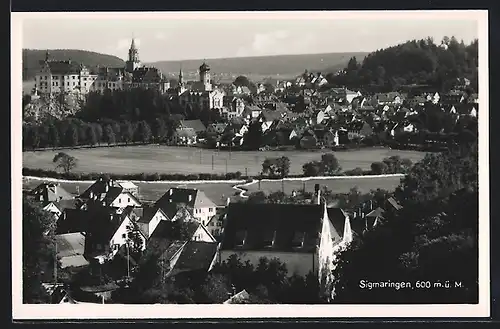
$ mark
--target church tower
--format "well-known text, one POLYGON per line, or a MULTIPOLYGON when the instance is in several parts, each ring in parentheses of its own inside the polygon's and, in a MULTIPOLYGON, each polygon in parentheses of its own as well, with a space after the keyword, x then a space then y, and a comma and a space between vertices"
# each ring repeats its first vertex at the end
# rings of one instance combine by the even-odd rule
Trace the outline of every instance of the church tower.
POLYGON ((126 62, 126 71, 131 73, 132 72, 141 65, 140 63, 137 46, 136 48, 134 37, 132 40, 130 48, 128 54, 128 59, 126 62))
POLYGON ((185 85, 183 78, 182 66, 181 64, 178 79, 178 93, 179 95, 183 94, 186 90, 185 85))
POLYGON ((210 80, 210 68, 204 61, 203 63, 199 68, 200 82, 202 82, 204 87, 205 92, 206 91, 210 91, 212 90, 212 86, 210 80))

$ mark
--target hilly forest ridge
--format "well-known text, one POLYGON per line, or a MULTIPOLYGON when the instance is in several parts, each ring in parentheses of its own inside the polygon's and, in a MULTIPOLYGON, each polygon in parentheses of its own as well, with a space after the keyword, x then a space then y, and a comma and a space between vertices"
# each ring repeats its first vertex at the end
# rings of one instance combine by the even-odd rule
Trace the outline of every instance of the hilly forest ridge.
MULTIPOLYGON (((301 73, 306 69, 328 73, 337 71, 345 67, 351 57, 356 56, 360 61, 368 54, 360 51, 351 53, 332 53, 320 54, 286 55, 208 59, 206 61, 211 67, 215 79, 225 80, 226 74, 228 79, 233 75, 245 75, 249 77, 276 77, 290 78, 301 73)), ((89 51, 69 49, 49 50, 51 58, 58 60, 66 60, 70 59, 92 68, 99 66, 124 66, 125 62, 118 57, 89 51)), ((195 76, 202 59, 180 61, 159 61, 145 64, 159 68, 167 76, 176 77, 181 66, 186 77, 195 76)), ((39 61, 44 59, 46 50, 23 49, 23 81, 34 79, 39 66, 39 61)))

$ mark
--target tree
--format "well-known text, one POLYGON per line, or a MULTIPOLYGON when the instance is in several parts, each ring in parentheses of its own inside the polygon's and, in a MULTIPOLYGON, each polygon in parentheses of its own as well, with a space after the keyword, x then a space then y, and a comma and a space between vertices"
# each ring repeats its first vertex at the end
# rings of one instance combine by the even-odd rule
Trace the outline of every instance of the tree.
POLYGON ((53 147, 57 147, 60 145, 60 141, 58 129, 54 126, 56 125, 51 124, 50 126, 49 124, 48 137, 49 144, 53 146, 53 147))
POLYGON ((318 161, 312 161, 303 165, 303 172, 304 176, 308 177, 312 177, 319 176, 323 174, 323 170, 322 163, 318 161))
POLYGON ((49 303, 50 299, 48 295, 41 284, 51 279, 52 274, 52 270, 56 261, 54 236, 55 228, 55 221, 53 216, 49 213, 44 211, 39 204, 27 198, 23 198, 23 221, 23 236, 22 240, 23 248, 23 303, 49 303))
POLYGON ((91 124, 87 126, 87 137, 88 143, 92 146, 96 145, 98 141, 97 135, 96 133, 95 126, 91 124))
POLYGON ((96 124, 94 125, 96 138, 98 144, 100 144, 103 138, 103 126, 100 124, 96 124))
POLYGON ((68 146, 74 146, 78 145, 79 140, 78 127, 73 123, 71 123, 68 128, 65 135, 65 144, 68 146))
POLYGON ((59 153, 55 155, 53 159, 53 163, 56 163, 56 170, 60 168, 64 171, 63 172, 67 174, 71 172, 71 170, 75 168, 77 165, 77 159, 74 157, 62 152, 59 152, 59 153))
POLYGON ((121 140, 127 144, 131 142, 132 142, 134 135, 134 129, 132 125, 129 121, 125 121, 121 126, 120 130, 121 132, 121 140))
POLYGON ((386 173, 388 169, 387 164, 383 162, 373 162, 371 165, 371 171, 373 175, 380 175, 386 173))
POLYGON ((262 173, 267 174, 272 177, 278 177, 282 178, 286 177, 289 173, 290 161, 288 157, 283 156, 278 158, 266 158, 262 165, 262 173))
POLYGON ((200 297, 202 303, 213 303, 220 304, 229 298, 230 294, 230 287, 228 278, 224 275, 215 273, 216 274, 209 274, 205 281, 201 287, 201 299, 200 297))
POLYGON ((263 137, 263 133, 261 124, 257 121, 254 121, 250 123, 248 130, 245 135, 244 138, 244 142, 243 142, 245 147, 252 150, 257 150, 262 144, 263 137))
POLYGON ((129 250, 130 256, 137 259, 140 254, 141 254, 144 247, 144 242, 142 234, 138 228, 135 224, 131 224, 126 226, 127 234, 127 242, 129 250))
POLYGON ((140 121, 137 126, 136 132, 135 135, 135 141, 144 143, 148 143, 150 141, 151 137, 151 129, 147 122, 145 121, 140 121))
POLYGON ((103 135, 103 141, 107 143, 108 145, 113 144, 116 142, 115 138, 115 134, 111 125, 107 125, 104 130, 103 135))
POLYGON ((34 149, 38 148, 40 143, 40 137, 38 133, 38 127, 34 126, 29 126, 27 130, 27 136, 26 145, 28 145, 34 149))
POLYGON ((158 142, 162 141, 165 137, 167 132, 166 129, 167 129, 165 121, 163 118, 159 117, 160 118, 156 118, 151 127, 153 139, 157 142, 158 142))
POLYGON ((341 169, 341 168, 337 159, 333 153, 329 153, 327 154, 323 154, 321 158, 321 162, 324 168, 324 170, 325 174, 330 175, 334 175, 338 173, 341 169))

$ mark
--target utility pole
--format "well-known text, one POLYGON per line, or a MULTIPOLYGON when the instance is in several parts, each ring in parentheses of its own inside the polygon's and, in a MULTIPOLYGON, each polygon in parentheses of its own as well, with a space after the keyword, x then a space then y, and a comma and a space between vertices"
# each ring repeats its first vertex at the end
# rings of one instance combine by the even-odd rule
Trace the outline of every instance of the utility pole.
POLYGON ((212 154, 212 159, 211 157, 212 161, 211 160, 212 167, 212 172, 214 169, 214 154, 212 154))
POLYGON ((202 164, 202 149, 200 149, 200 164, 202 164))
POLYGON ((227 156, 225 159, 225 165, 226 171, 225 169, 227 175, 228 172, 228 169, 227 156))
POLYGON ((248 169, 249 168, 245 167, 245 176, 248 177, 248 169))
POLYGON ((281 183, 282 187, 282 193, 284 193, 284 181, 283 177, 281 181, 282 185, 281 183))

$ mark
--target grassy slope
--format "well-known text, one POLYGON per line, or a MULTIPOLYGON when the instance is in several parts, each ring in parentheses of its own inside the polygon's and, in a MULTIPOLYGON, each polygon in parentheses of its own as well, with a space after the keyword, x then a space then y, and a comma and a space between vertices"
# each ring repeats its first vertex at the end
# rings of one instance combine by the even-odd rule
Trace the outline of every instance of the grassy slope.
MULTIPOLYGON (((182 147, 172 147, 152 145, 136 146, 69 150, 64 152, 76 157, 80 162, 74 172, 105 172, 119 174, 144 172, 149 173, 225 173, 227 160, 227 172, 241 171, 244 175, 246 167, 249 175, 256 175, 262 170, 262 163, 266 157, 288 156, 291 162, 290 174, 301 174, 304 163, 320 159, 322 152, 288 151, 283 152, 273 151, 231 152, 182 147), (212 171, 212 155, 214 160, 214 168, 212 171)), ((408 158, 415 162, 423 158, 425 154, 421 152, 384 149, 364 149, 366 150, 335 152, 343 169, 347 170, 356 168, 369 169, 372 163, 393 155, 399 155, 404 158, 408 158)), ((40 168, 53 170, 54 166, 52 160, 57 151, 43 151, 39 152, 23 152, 23 166, 30 168, 40 168)))
MULTIPOLYGON (((58 49, 50 50, 49 48, 50 57, 55 60, 71 60, 85 65, 89 67, 96 67, 97 65, 115 67, 122 67, 126 64, 123 60, 115 56, 95 52, 71 49, 58 49)), ((44 59, 45 57, 46 50, 23 49, 23 80, 33 80, 39 67, 39 61, 44 59)))
MULTIPOLYGON (((345 67, 348 61, 352 56, 356 56, 360 61, 367 53, 355 52, 351 53, 337 53, 269 56, 230 58, 210 59, 205 62, 210 65, 215 79, 230 80, 239 75, 246 75, 252 80, 261 80, 266 77, 281 78, 290 78, 301 73, 306 69, 315 71, 328 72, 332 72, 345 67)), ((148 64, 159 67, 166 74, 177 77, 181 63, 183 71, 189 78, 197 77, 197 70, 203 60, 199 60, 173 61, 161 61, 148 64)))

